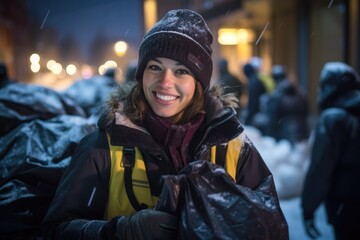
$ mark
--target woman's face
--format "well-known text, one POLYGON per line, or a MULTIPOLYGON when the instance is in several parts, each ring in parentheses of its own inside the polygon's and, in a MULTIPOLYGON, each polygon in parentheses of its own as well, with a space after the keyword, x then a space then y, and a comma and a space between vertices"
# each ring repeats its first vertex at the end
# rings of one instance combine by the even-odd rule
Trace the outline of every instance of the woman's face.
POLYGON ((181 112, 191 101, 194 96, 196 81, 190 70, 179 62, 166 58, 157 58, 148 62, 143 74, 143 89, 146 99, 154 112, 156 114, 161 117, 171 117, 181 112))

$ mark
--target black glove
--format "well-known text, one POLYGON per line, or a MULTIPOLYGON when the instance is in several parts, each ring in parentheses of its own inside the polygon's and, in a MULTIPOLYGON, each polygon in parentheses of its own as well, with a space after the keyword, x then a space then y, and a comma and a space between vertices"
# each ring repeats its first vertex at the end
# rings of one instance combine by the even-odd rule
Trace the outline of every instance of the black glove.
POLYGON ((315 225, 313 217, 306 217, 308 218, 304 218, 304 222, 306 234, 312 239, 315 239, 321 236, 320 232, 318 230, 315 225))
POLYGON ((117 223, 116 230, 116 235, 118 239, 134 240, 137 239, 177 239, 178 224, 179 225, 178 219, 174 216, 165 212, 153 210, 154 209, 144 209, 130 216, 124 217, 119 218, 117 223))

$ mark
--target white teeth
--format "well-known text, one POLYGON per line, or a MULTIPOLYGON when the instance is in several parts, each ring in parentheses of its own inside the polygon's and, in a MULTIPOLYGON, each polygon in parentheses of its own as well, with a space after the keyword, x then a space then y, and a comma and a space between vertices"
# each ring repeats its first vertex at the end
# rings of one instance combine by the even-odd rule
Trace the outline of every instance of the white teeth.
POLYGON ((160 98, 161 100, 168 101, 174 100, 177 98, 174 96, 164 95, 157 93, 156 92, 156 97, 160 98))

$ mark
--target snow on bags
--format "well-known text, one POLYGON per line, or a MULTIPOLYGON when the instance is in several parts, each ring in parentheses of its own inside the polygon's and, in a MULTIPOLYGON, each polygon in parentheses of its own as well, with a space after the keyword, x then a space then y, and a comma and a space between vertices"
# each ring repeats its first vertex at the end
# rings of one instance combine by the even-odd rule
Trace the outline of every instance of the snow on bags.
POLYGON ((17 82, 13 82, 6 85, 0 89, 0 136, 4 135, 23 123, 37 119, 41 119, 45 120, 63 114, 80 116, 85 117, 85 112, 75 101, 51 89, 41 86, 34 85, 17 82))
POLYGON ((286 221, 279 206, 279 203, 276 197, 271 194, 275 192, 272 177, 270 175, 257 189, 253 190, 236 184, 223 168, 208 161, 199 160, 190 164, 181 171, 180 175, 168 175, 164 176, 164 185, 156 209, 180 216, 179 234, 178 239, 255 239, 263 240, 266 239, 288 239, 288 229, 286 221))
POLYGON ((89 79, 83 79, 75 81, 73 84, 62 92, 63 95, 71 99, 79 105, 85 111, 87 118, 93 115, 98 117, 101 113, 100 108, 108 99, 109 95, 118 84, 115 79, 107 76, 95 76, 89 79))
POLYGON ((46 120, 37 119, 27 123, 23 123, 19 126, 7 134, 0 137, 0 235, 0 239, 35 239, 35 236, 39 230, 40 224, 55 193, 57 185, 70 161, 70 158, 82 137, 96 129, 96 123, 89 119, 77 116, 65 115, 62 115, 46 120))

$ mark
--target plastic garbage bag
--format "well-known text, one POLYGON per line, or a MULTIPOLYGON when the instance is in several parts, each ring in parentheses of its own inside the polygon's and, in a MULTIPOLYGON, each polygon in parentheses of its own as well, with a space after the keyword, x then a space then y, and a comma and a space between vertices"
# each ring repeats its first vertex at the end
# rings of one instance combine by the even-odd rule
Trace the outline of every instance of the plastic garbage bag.
POLYGON ((61 115, 48 120, 34 120, 28 123, 24 123, 4 136, 0 137, 0 231, 0 239, 35 239, 35 236, 39 230, 40 224, 55 193, 58 184, 64 172, 70 161, 70 158, 82 137, 96 129, 96 124, 90 119, 83 118, 78 116, 65 115, 61 115))
POLYGON ((181 171, 180 175, 170 175, 164 176, 164 185, 156 209, 164 211, 179 216, 180 220, 179 233, 178 239, 257 239, 261 240, 268 239, 288 239, 288 226, 281 210, 273 188, 274 186, 272 176, 269 176, 257 189, 253 190, 236 184, 223 168, 210 162, 199 160, 190 164, 181 171))
POLYGON ((75 101, 51 89, 40 86, 15 82, 6 85, 0 89, 0 137, 18 126, 22 123, 31 121, 37 119, 45 120, 63 114, 81 116, 85 117, 86 116, 85 112, 75 101))
POLYGON ((108 99, 109 95, 112 91, 118 84, 115 79, 107 76, 95 76, 89 79, 81 79, 72 84, 71 86, 63 91, 62 94, 74 100, 77 104, 83 108, 88 116, 94 115, 99 116, 101 112, 100 113, 100 108, 108 99))

